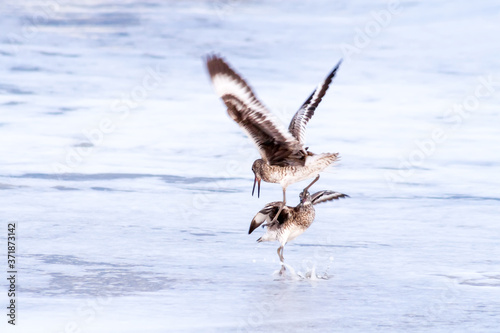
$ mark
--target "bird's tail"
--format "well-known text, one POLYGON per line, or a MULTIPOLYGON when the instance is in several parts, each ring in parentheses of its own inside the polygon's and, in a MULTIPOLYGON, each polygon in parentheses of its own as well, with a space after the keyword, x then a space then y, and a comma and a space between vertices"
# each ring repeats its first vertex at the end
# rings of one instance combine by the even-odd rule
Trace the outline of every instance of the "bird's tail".
POLYGON ((335 162, 341 159, 338 153, 321 153, 323 154, 319 154, 309 157, 306 161, 306 165, 308 165, 312 168, 317 169, 318 172, 320 172, 335 162))

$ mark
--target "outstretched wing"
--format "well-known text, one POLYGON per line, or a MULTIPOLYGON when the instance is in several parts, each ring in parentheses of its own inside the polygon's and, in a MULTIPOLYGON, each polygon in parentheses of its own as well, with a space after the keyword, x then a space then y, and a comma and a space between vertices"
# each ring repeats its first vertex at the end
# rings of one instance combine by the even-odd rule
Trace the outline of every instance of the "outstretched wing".
POLYGON ((334 77, 342 61, 341 59, 335 67, 329 74, 322 83, 321 82, 318 86, 300 108, 293 117, 289 126, 289 131, 301 144, 305 144, 305 135, 306 125, 313 115, 315 110, 321 101, 334 77))
POLYGON ((237 122, 254 142, 257 146, 263 159, 271 165, 283 163, 288 157, 296 155, 301 151, 302 146, 297 140, 279 121, 275 116, 271 114, 263 104, 258 100, 250 87, 234 70, 229 67, 223 59, 216 55, 209 55, 206 60, 208 70, 216 92, 227 106, 229 115, 237 122))
POLYGON ((272 229, 290 219, 292 214, 293 209, 288 206, 283 207, 283 209, 277 219, 277 220, 271 223, 271 222, 275 217, 278 212, 282 202, 271 202, 266 205, 263 209, 258 212, 252 220, 250 226, 249 230, 249 234, 250 234, 263 223, 266 221, 270 222, 264 225, 272 229))
POLYGON ((280 202, 271 202, 266 205, 263 209, 258 212, 252 220, 250 226, 248 234, 249 233, 250 234, 263 223, 267 220, 271 221, 272 220, 279 209, 280 202))
POLYGON ((337 200, 341 198, 349 198, 349 195, 333 191, 329 191, 325 190, 326 191, 321 191, 314 193, 311 197, 311 201, 313 205, 316 204, 332 200, 337 200))

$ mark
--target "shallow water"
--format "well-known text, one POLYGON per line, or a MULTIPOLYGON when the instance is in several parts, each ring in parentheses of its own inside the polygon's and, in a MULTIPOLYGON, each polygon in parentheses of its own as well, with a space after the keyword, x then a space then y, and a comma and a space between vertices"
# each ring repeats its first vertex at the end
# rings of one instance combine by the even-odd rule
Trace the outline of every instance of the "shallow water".
MULTIPOLYGON (((63 1, 42 3, 5 1, 0 6, 0 131, 0 164, 0 220, 5 227, 14 220, 18 227, 18 321, 15 330, 2 319, 2 329, 23 332, 307 331, 370 332, 497 332, 500 324, 499 193, 499 144, 500 64, 496 39, 500 32, 500 6, 494 2, 439 4, 407 1, 391 8, 385 1, 328 2, 238 1, 63 1), (256 243, 262 228, 247 236, 250 220, 265 203, 281 199, 281 190, 277 184, 263 184, 261 198, 251 197, 252 175, 251 164, 259 153, 230 119, 212 89, 201 58, 212 51, 221 53, 248 80, 264 103, 286 123, 298 107, 340 58, 345 59, 332 86, 308 126, 307 144, 313 152, 340 152, 342 160, 324 174, 311 191, 329 189, 349 194, 352 198, 317 205, 315 222, 308 231, 284 248, 287 276, 278 277, 277 243, 256 243)), ((305 181, 287 189, 289 204, 295 205, 305 181)), ((1 303, 7 304, 6 292, 2 292, 1 303)), ((0 247, 6 248, 4 230, 0 247)))

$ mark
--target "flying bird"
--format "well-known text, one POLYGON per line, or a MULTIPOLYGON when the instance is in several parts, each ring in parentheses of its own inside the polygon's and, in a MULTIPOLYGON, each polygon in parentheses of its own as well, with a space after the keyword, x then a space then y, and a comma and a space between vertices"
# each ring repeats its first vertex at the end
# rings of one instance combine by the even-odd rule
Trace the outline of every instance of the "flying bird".
POLYGON ((341 63, 341 60, 311 94, 295 114, 290 123, 288 129, 261 103, 245 80, 228 65, 225 60, 217 55, 209 55, 206 59, 207 68, 216 92, 221 98, 227 107, 227 112, 234 121, 238 123, 259 149, 261 159, 257 159, 251 167, 255 175, 252 194, 254 194, 256 182, 258 186, 258 194, 260 198, 260 186, 261 180, 272 183, 278 183, 282 186, 283 198, 280 209, 276 215, 276 219, 286 203, 286 190, 289 185, 306 179, 316 177, 313 183, 319 178, 319 173, 338 159, 338 153, 330 153, 314 154, 305 147, 305 128, 325 94, 341 63))
POLYGON ((285 271, 283 252, 285 244, 294 239, 306 231, 313 222, 315 215, 315 210, 313 205, 332 200, 337 200, 341 198, 348 198, 348 195, 333 191, 320 191, 310 195, 308 191, 309 185, 299 194, 300 202, 296 207, 284 206, 278 218, 274 221, 281 207, 281 202, 273 202, 269 203, 261 210, 257 213, 251 222, 249 230, 250 235, 254 230, 267 221, 263 226, 267 226, 266 234, 258 239, 257 242, 273 241, 277 241, 281 244, 277 251, 282 266, 280 272, 281 275, 285 271))

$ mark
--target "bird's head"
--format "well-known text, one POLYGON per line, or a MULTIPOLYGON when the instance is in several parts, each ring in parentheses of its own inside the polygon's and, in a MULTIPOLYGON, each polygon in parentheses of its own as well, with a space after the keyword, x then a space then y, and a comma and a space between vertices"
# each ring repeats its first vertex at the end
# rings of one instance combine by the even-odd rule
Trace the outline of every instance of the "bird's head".
POLYGON ((307 188, 306 188, 299 194, 300 202, 303 204, 309 203, 311 202, 311 198, 310 193, 309 193, 307 188))

